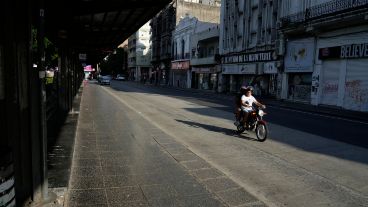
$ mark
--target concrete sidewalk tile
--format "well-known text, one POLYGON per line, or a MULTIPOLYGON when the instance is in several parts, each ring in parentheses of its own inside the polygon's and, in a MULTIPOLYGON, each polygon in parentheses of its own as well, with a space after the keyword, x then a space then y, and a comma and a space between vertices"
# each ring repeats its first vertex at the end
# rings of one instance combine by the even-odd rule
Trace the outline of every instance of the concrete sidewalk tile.
POLYGON ((183 196, 203 195, 209 195, 209 192, 199 183, 195 181, 178 181, 180 182, 173 183, 173 187, 176 191, 178 195, 183 196))
POLYGON ((238 207, 266 207, 268 206, 261 201, 253 201, 255 202, 250 202, 246 204, 237 206, 238 207))
POLYGON ((218 192, 217 195, 224 201, 231 206, 237 206, 246 204, 251 203, 257 202, 259 200, 250 194, 242 188, 237 188, 239 189, 235 189, 222 192, 218 192))
POLYGON ((127 157, 123 156, 125 157, 116 157, 109 159, 104 158, 99 161, 101 161, 101 165, 102 167, 117 166, 123 166, 130 165, 134 162, 129 161, 127 157))
POLYGON ((227 207, 222 202, 215 198, 211 196, 205 195, 196 195, 194 196, 182 197, 178 199, 183 203, 183 206, 188 207, 227 207))
POLYGON ((183 145, 176 142, 171 142, 169 143, 163 143, 161 144, 160 142, 160 146, 166 149, 167 148, 179 148, 183 146, 183 145))
POLYGON ((186 161, 181 162, 179 163, 183 165, 183 166, 189 170, 194 170, 206 168, 211 168, 211 166, 206 162, 201 159, 200 160, 186 161))
POLYGON ((71 179, 69 188, 72 189, 84 189, 82 190, 88 189, 103 188, 104 186, 103 179, 100 175, 100 177, 74 177, 71 179))
POLYGON ((148 200, 154 200, 166 198, 174 198, 178 196, 175 190, 171 185, 164 184, 161 184, 157 185, 141 185, 141 188, 145 196, 148 200))
POLYGON ((107 200, 104 189, 89 189, 87 190, 69 190, 68 203, 74 204, 93 205, 103 204, 107 204, 107 200))
POLYGON ((186 161, 192 161, 202 159, 193 153, 187 153, 185 154, 177 154, 173 155, 174 159, 175 159, 179 162, 186 161))
POLYGON ((141 185, 151 185, 164 184, 168 184, 170 183, 170 179, 165 175, 159 172, 155 172, 157 173, 149 173, 136 175, 137 179, 137 182, 141 185))
POLYGON ((147 201, 135 201, 131 202, 117 203, 109 204, 109 207, 149 207, 149 205, 147 201))
POLYGON ((123 175, 133 174, 134 173, 132 169, 128 166, 103 166, 102 169, 102 174, 100 175, 106 176, 123 175))
POLYGON ((80 177, 98 177, 102 175, 102 168, 98 166, 92 167, 79 167, 73 166, 72 169, 71 173, 71 177, 75 176, 80 177))
POLYGON ((106 191, 109 204, 116 203, 135 202, 144 202, 145 200, 144 196, 140 188, 136 186, 129 186, 131 187, 115 188, 107 188, 106 191))
POLYGON ((97 166, 101 166, 100 159, 74 159, 73 163, 75 167, 88 167, 97 166))
POLYGON ((225 175, 216 169, 214 168, 209 168, 207 169, 201 169, 190 171, 191 175, 192 174, 200 180, 204 180, 214 178, 222 177, 225 175))
POLYGON ((231 180, 228 178, 224 177, 220 177, 218 178, 211 179, 205 180, 203 181, 204 185, 211 191, 213 191, 215 192, 228 190, 232 188, 239 188, 239 186, 231 180))
POLYGON ((139 182, 138 183, 139 179, 136 175, 120 175, 116 176, 103 176, 104 186, 107 188, 119 187, 138 186, 139 182))
POLYGON ((150 200, 149 202, 149 206, 152 207, 188 207, 186 206, 185 206, 183 201, 180 201, 175 198, 163 198, 161 199, 150 200))
POLYGON ((98 153, 94 151, 87 151, 83 152, 75 151, 73 155, 75 160, 75 158, 78 159, 94 159, 98 158, 98 153))
POLYGON ((164 149, 172 155, 181 154, 185 154, 192 153, 191 151, 186 148, 182 146, 183 147, 168 148, 166 148, 164 149))
POLYGON ((109 207, 109 205, 107 204, 99 204, 95 205, 87 204, 74 203, 70 203, 69 202, 68 207, 109 207))

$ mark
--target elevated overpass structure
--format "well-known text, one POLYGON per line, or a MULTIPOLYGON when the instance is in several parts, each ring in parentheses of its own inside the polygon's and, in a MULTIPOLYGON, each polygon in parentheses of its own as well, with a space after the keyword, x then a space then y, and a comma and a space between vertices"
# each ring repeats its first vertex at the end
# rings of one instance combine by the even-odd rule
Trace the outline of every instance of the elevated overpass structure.
POLYGON ((0 184, 12 180, 10 187, 3 192, 11 198, 8 203, 15 201, 17 206, 36 206, 48 199, 47 190, 47 128, 45 84, 45 63, 44 53, 45 47, 43 39, 46 35, 59 50, 58 67, 59 71, 55 87, 55 106, 65 112, 71 110, 74 97, 77 93, 84 76, 82 67, 77 55, 81 53, 86 54, 88 63, 93 65, 97 63, 172 1, 170 0, 15 0, 5 0, 0 2, 0 121, 0 184), (32 38, 32 28, 37 28, 37 44, 32 38), (37 58, 36 68, 34 65, 37 58), (36 49, 32 47, 36 44, 36 49))

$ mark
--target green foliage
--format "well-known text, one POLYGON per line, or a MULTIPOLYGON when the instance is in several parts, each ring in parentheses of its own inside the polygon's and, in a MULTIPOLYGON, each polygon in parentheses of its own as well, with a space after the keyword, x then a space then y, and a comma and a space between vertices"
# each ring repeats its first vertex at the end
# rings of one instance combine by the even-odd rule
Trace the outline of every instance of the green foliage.
MULTIPOLYGON (((46 68, 55 67, 58 65, 58 56, 59 58, 58 50, 52 42, 46 37, 44 38, 45 52, 45 66, 46 68)), ((39 60, 38 50, 37 31, 37 29, 33 27, 32 30, 31 37, 32 42, 31 45, 33 54, 33 63, 34 63, 38 64, 39 60)))

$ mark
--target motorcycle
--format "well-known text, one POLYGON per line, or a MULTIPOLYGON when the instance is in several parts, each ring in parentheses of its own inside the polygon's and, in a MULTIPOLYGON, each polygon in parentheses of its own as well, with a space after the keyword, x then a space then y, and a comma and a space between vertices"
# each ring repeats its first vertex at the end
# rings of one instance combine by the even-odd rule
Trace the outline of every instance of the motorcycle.
POLYGON ((263 142, 266 140, 269 133, 268 128, 266 123, 263 119, 263 117, 266 113, 263 111, 266 107, 261 108, 257 107, 253 107, 253 110, 249 113, 248 118, 248 120, 243 120, 243 114, 241 114, 245 112, 241 112, 239 124, 237 126, 237 132, 240 134, 244 132, 245 130, 249 131, 253 131, 254 129, 258 141, 263 142), (246 126, 248 125, 249 127, 246 126))

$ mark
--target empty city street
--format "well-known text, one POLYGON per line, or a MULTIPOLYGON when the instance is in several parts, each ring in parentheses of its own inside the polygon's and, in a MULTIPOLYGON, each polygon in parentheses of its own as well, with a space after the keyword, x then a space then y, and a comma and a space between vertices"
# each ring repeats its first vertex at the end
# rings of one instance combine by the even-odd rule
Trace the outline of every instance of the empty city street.
MULTIPOLYGON (((166 184, 161 196, 151 186, 133 179, 127 184, 136 194, 141 194, 137 200, 128 200, 151 206, 167 206, 162 204, 162 198, 173 206, 179 205, 190 206, 185 198, 183 188, 174 188, 183 176, 187 176, 197 187, 191 195, 202 201, 204 206, 254 206, 258 205, 275 206, 368 206, 368 151, 365 147, 363 133, 367 126, 366 123, 289 110, 272 106, 268 107, 265 118, 268 122, 271 133, 269 139, 264 142, 256 141, 254 134, 246 132, 240 135, 236 134, 231 111, 232 101, 230 96, 220 96, 213 94, 142 85, 137 83, 112 81, 111 86, 101 86, 94 82, 90 82, 85 85, 81 105, 81 115, 78 126, 71 179, 71 188, 69 194, 69 204, 76 204, 79 200, 77 194, 79 187, 72 183, 85 177, 84 173, 80 178, 77 171, 81 169, 76 162, 93 157, 103 176, 111 174, 117 166, 130 166, 121 171, 121 179, 140 170, 147 171, 158 168, 172 174, 167 179, 169 183, 163 178, 151 178, 158 185, 156 190, 166 184), (113 159, 116 154, 103 153, 108 149, 119 150, 125 154, 125 159, 113 159), (155 152, 156 157, 146 157, 155 152), (129 158, 129 164, 125 162, 129 158), (181 174, 178 179, 177 173, 181 174)), ((117 190, 107 188, 100 204, 111 203, 117 190)), ((108 183, 104 177, 101 186, 106 187, 108 183)), ((151 175, 145 174, 146 180, 151 175)))

